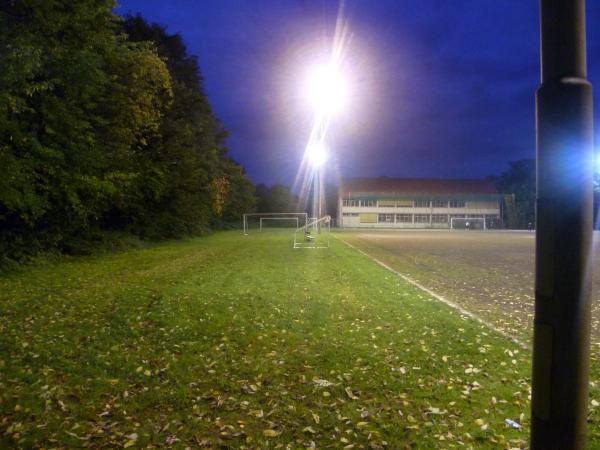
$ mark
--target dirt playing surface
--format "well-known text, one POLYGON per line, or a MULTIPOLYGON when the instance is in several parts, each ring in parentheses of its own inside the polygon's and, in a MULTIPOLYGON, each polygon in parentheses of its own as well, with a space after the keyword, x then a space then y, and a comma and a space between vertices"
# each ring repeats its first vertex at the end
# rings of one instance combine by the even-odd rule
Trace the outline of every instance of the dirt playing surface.
MULTIPOLYGON (((341 238, 402 273, 414 279, 426 287, 490 322, 503 331, 526 342, 531 342, 534 299, 534 268, 535 234, 531 232, 501 231, 416 230, 388 231, 345 231, 339 234, 341 238)), ((600 355, 600 252, 596 247, 594 254, 594 267, 592 317, 592 352, 596 361, 600 355)))

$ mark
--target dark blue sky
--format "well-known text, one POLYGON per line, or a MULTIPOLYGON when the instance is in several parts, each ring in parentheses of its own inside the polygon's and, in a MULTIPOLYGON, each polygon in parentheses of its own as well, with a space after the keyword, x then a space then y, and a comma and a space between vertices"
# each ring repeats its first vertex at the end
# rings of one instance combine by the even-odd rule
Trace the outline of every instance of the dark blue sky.
MULTIPOLYGON (((353 93, 345 112, 334 118, 328 140, 333 153, 331 163, 342 176, 482 177, 503 171, 508 161, 534 156, 534 93, 539 83, 538 1, 530 0, 346 0, 343 13, 352 37, 346 49, 346 63, 353 93)), ((216 113, 230 132, 229 145, 232 157, 244 165, 254 182, 292 184, 313 123, 309 107, 302 94, 307 70, 331 45, 338 13, 337 0, 120 0, 119 13, 139 12, 150 21, 166 26, 169 32, 182 34, 190 53, 197 55, 205 80, 205 88, 216 113)), ((600 3, 588 0, 588 64, 590 81, 600 90, 600 3)), ((600 94, 596 94, 596 111, 600 111, 600 94)), ((600 136, 600 120, 596 120, 596 136, 600 136)))

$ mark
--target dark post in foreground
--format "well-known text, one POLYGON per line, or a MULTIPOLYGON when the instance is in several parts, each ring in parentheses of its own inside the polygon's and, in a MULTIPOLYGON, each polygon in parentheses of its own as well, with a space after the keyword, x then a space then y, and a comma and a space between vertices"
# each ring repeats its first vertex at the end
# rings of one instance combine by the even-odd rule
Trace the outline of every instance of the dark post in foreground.
POLYGON ((592 87, 586 79, 585 0, 541 0, 541 27, 542 83, 537 92, 537 214, 536 267, 531 446, 533 450, 582 449, 586 447, 586 420, 588 393, 592 219, 593 136, 592 113, 592 87))

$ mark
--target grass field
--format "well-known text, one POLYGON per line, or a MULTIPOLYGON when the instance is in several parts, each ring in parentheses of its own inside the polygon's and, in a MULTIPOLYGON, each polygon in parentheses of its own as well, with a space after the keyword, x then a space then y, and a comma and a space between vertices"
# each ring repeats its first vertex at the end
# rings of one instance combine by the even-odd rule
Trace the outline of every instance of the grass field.
POLYGON ((520 448, 526 446, 529 386, 529 352, 518 349, 510 340, 463 316, 408 284, 336 239, 328 250, 292 249, 289 233, 272 233, 245 237, 235 232, 105 256, 72 259, 32 268, 0 278, 0 448, 187 448, 494 448, 520 448), (507 418, 523 423, 525 430, 512 429, 504 423, 507 418))

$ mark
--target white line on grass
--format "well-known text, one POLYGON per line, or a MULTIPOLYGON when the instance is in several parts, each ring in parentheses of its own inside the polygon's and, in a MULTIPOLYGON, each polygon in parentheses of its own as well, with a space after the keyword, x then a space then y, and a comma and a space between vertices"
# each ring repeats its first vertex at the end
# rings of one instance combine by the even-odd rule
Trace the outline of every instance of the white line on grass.
POLYGON ((436 293, 409 277, 397 271, 391 267, 341 238, 337 236, 337 238, 351 248, 375 262, 384 268, 438 300, 449 306, 464 315, 484 325, 494 331, 509 339, 523 349, 529 349, 530 347, 520 340, 514 337, 477 315, 467 310, 455 303, 436 293))

